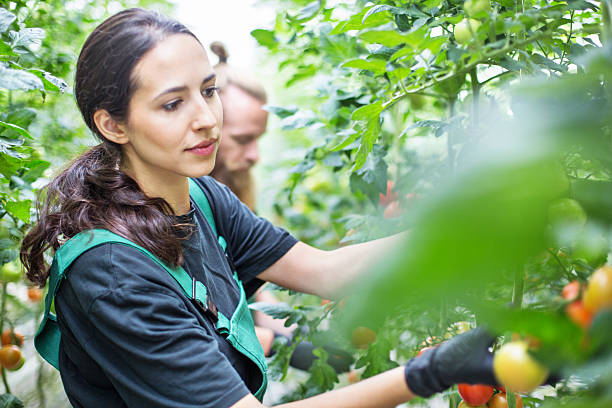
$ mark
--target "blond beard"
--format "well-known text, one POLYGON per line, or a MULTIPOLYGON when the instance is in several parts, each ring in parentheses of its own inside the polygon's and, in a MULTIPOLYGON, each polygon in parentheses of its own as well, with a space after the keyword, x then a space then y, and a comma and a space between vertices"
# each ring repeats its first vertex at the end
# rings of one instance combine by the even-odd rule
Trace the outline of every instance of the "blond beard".
POLYGON ((216 168, 210 175, 218 181, 224 184, 249 208, 253 211, 255 211, 255 206, 256 202, 255 195, 255 181, 252 175, 251 170, 238 172, 231 172, 220 168, 216 168))

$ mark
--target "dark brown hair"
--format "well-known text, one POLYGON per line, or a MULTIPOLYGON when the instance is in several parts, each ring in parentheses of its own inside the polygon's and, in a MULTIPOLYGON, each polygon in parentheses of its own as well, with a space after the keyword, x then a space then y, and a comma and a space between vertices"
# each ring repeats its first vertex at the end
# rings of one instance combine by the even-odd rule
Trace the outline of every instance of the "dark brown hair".
POLYGON ((24 237, 20 256, 29 280, 43 287, 50 273, 43 255, 49 250, 56 251, 64 241, 82 231, 97 228, 106 229, 118 234, 145 248, 170 265, 175 266, 182 262, 181 242, 177 230, 184 224, 177 224, 170 206, 164 199, 147 197, 132 178, 120 170, 122 151, 120 146, 104 138, 92 119, 96 110, 105 109, 118 123, 127 120, 130 99, 138 85, 132 74, 134 67, 146 53, 167 37, 174 34, 187 34, 197 39, 185 26, 156 12, 135 8, 120 12, 102 22, 88 37, 81 51, 77 64, 74 90, 77 103, 85 122, 101 142, 77 158, 42 190, 37 203, 38 221, 24 237))

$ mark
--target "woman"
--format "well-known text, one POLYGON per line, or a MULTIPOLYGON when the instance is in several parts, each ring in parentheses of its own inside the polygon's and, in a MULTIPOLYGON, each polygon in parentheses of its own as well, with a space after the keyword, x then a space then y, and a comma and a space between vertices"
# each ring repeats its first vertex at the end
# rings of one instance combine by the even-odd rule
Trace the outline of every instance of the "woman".
MULTIPOLYGON (((222 126, 222 111, 215 85, 215 76, 201 43, 183 26, 156 13, 132 8, 112 16, 95 29, 85 43, 78 59, 74 92, 85 122, 102 142, 79 157, 47 186, 37 223, 23 240, 21 258, 29 279, 43 287, 49 276, 59 330, 55 343, 44 338, 53 319, 40 328, 37 347, 44 355, 54 354, 68 398, 75 407, 259 407, 266 383, 265 362, 244 302, 243 284, 251 291, 256 278, 330 299, 348 282, 358 277, 384 248, 394 244, 397 238, 389 238, 327 252, 314 249, 252 214, 228 189, 205 176, 212 171, 222 126), (53 264, 48 268, 43 255, 48 250, 55 253, 53 264), (212 208, 212 218, 206 209, 208 202, 212 208)), ((412 360, 406 365, 345 388, 285 405, 293 407, 392 407, 417 395, 428 396, 458 382, 494 383, 487 336, 480 332, 471 332, 412 360)), ((51 296, 46 301, 47 312, 51 307, 51 296)))

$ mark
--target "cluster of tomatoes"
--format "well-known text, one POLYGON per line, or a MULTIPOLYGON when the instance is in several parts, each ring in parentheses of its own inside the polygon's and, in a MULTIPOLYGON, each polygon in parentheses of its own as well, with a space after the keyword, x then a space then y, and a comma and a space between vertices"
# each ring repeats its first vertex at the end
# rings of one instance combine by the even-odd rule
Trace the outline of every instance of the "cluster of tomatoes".
POLYGON ((570 320, 585 330, 590 327, 594 317, 598 313, 608 308, 612 307, 612 266, 608 265, 604 265, 596 270, 591 276, 585 288, 579 281, 573 281, 567 284, 563 289, 561 294, 563 298, 569 302, 566 306, 566 313, 570 320))
MULTIPOLYGON (((523 408, 523 402, 518 392, 529 393, 545 382, 549 371, 529 354, 529 349, 535 341, 527 341, 516 338, 500 347, 494 354, 493 363, 494 374, 500 386, 494 386, 479 384, 458 384, 458 390, 462 400, 457 408, 508 408, 506 389, 513 391, 516 408, 523 408)), ((419 351, 417 357, 430 349, 438 346, 434 344, 438 339, 428 338, 422 345, 426 346, 419 351)), ((469 330, 469 325, 465 322, 458 322, 453 326, 454 331, 459 334, 469 330)))
MULTIPOLYGON (((473 385, 469 384, 458 384, 458 391, 463 400, 459 403, 458 408, 478 407, 479 408, 507 408, 508 406, 507 397, 505 387, 501 386, 495 387, 487 385, 477 384, 473 385)), ((515 393, 515 408, 523 408, 523 403, 519 394, 515 393)))
MULTIPOLYGON (((393 181, 389 180, 388 179, 387 184, 386 194, 379 193, 379 206, 385 210, 383 214, 386 219, 399 217, 401 214, 400 198, 398 193, 394 190, 395 184, 393 181)), ((419 198, 419 195, 414 193, 408 193, 403 200, 404 203, 408 203, 415 199, 419 198)))
POLYGON ((24 342, 24 336, 20 333, 12 329, 5 329, 2 333, 1 337, 0 360, 0 365, 5 369, 12 371, 20 369, 25 364, 25 358, 22 353, 21 348, 24 342))

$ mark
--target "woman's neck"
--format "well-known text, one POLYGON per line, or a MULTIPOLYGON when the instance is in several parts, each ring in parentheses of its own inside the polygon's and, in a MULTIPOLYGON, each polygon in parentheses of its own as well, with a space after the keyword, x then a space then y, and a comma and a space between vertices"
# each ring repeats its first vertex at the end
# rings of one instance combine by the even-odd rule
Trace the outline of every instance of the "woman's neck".
POLYGON ((163 174, 152 174, 146 171, 136 171, 127 167, 122 166, 122 170, 136 181, 145 195, 152 198, 157 197, 163 198, 171 207, 175 215, 182 215, 190 212, 189 189, 188 177, 177 174, 168 172, 163 174))

